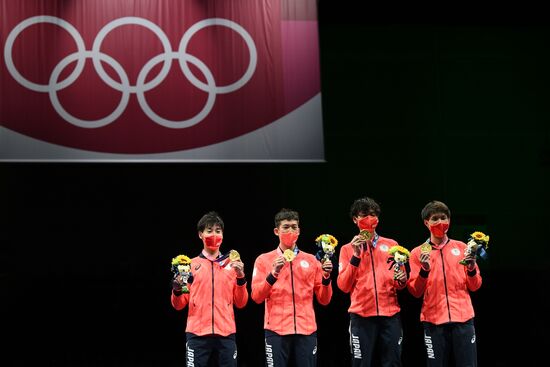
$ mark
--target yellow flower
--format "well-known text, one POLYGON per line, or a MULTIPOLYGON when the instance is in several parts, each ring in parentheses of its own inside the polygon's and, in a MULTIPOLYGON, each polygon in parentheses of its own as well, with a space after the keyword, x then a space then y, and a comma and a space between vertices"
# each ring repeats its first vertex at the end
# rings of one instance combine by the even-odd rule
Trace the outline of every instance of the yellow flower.
POLYGON ((188 256, 184 255, 178 255, 178 256, 172 259, 172 265, 186 265, 191 263, 191 259, 188 256))
POLYGON ((481 232, 477 231, 471 234, 472 238, 476 239, 477 240, 482 240, 485 236, 485 234, 481 232))
POLYGON ((333 236, 329 234, 322 234, 316 238, 315 242, 320 243, 318 242, 329 244, 334 248, 338 245, 338 243, 337 239, 333 236))
POLYGON ((489 236, 484 234, 483 232, 477 231, 473 233, 472 232, 471 237, 476 241, 480 241, 485 243, 485 245, 487 245, 489 241, 489 236))
POLYGON ((391 255, 395 255, 396 252, 398 252, 404 255, 408 258, 410 257, 410 252, 405 248, 401 246, 397 245, 396 246, 392 246, 389 251, 390 256, 391 255))

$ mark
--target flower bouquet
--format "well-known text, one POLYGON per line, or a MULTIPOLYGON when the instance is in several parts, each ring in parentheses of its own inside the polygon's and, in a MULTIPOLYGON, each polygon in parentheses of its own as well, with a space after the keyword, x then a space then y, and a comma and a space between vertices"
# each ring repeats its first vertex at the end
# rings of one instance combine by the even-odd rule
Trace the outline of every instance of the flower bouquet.
POLYGON ((328 260, 333 256, 335 252, 335 248, 338 244, 337 239, 333 236, 329 234, 323 234, 318 236, 315 241, 317 246, 319 249, 316 255, 316 258, 323 263, 328 260))
MULTIPOLYGON (((472 254, 472 253, 484 259, 488 258, 487 257, 487 253, 489 238, 490 237, 482 232, 476 231, 470 235, 470 238, 468 239, 467 246, 464 252, 464 256, 466 257, 472 254)), ((463 265, 467 265, 466 259, 462 259, 459 263, 463 265)))
POLYGON ((408 261, 410 256, 410 252, 405 248, 401 246, 397 245, 391 247, 388 252, 390 256, 386 262, 391 263, 391 264, 389 269, 394 268, 394 280, 395 278, 395 273, 399 272, 400 267, 405 265, 408 261))
POLYGON ((179 255, 172 259, 171 266, 172 264, 171 270, 173 274, 174 278, 178 276, 181 276, 184 284, 182 288, 182 293, 189 293, 188 282, 189 278, 191 275, 190 268, 191 270, 191 260, 188 256, 184 255, 179 255))

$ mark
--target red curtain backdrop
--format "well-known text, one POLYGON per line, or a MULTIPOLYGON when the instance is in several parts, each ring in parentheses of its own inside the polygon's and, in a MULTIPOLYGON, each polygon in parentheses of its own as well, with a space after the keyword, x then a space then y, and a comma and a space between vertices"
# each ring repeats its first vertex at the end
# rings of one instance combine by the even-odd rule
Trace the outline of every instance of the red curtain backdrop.
POLYGON ((317 13, 315 1, 253 0, 226 1, 222 0, 166 0, 20 1, 0 0, 0 96, 0 160, 31 159, 129 159, 167 156, 171 159, 212 160, 323 160, 317 13), (286 135, 293 135, 293 141, 284 140, 286 135), (226 153, 223 145, 232 141, 226 153), (198 153, 187 155, 194 148, 198 153))

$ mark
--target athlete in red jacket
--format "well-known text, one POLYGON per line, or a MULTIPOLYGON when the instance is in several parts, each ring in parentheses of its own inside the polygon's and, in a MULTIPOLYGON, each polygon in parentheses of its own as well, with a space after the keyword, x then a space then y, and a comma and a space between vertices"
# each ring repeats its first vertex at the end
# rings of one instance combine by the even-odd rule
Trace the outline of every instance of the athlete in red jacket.
POLYGON ((279 238, 279 245, 277 249, 259 256, 255 262, 252 283, 252 299, 258 303, 265 302, 265 315, 264 320, 265 338, 266 366, 285 367, 292 359, 297 367, 316 367, 317 343, 316 332, 317 328, 313 306, 313 294, 321 305, 326 305, 330 302, 332 295, 332 289, 330 275, 332 268, 332 264, 329 259, 322 264, 312 255, 299 250, 296 244, 299 234, 299 213, 284 208, 275 217, 275 227, 274 232, 279 238))
POLYGON ((220 252, 219 248, 223 239, 223 221, 216 212, 209 212, 200 219, 197 228, 204 247, 200 255, 192 259, 191 264, 192 277, 189 282, 189 293, 182 293, 183 280, 180 275, 174 279, 171 303, 177 311, 189 306, 186 331, 186 355, 187 365, 200 366, 206 366, 211 354, 217 354, 219 366, 237 367, 237 350, 235 340, 236 331, 233 305, 240 309, 246 305, 248 298, 244 273, 244 265, 240 260, 230 261, 227 255, 223 256, 220 252))
POLYGON ((361 230, 365 230, 373 235, 367 242, 364 237, 360 235, 355 236, 350 243, 343 246, 340 252, 339 271, 337 282, 339 288, 346 293, 350 293, 351 304, 348 310, 350 314, 350 347, 352 354, 352 366, 370 367, 373 362, 373 355, 376 347, 380 350, 381 364, 374 364, 384 366, 401 366, 401 355, 402 329, 400 315, 400 308, 397 297, 397 291, 406 288, 406 273, 401 267, 394 276, 394 270, 389 268, 387 261, 389 256, 388 251, 392 246, 397 245, 397 241, 379 236, 375 231, 380 213, 380 206, 375 200, 366 197, 355 200, 351 207, 350 214, 353 221, 361 230))
POLYGON ((477 367, 476 339, 473 319, 474 312, 469 292, 474 291, 480 288, 482 281, 476 262, 475 253, 466 257, 467 267, 459 263, 465 254, 466 244, 460 241, 449 239, 447 233, 450 223, 450 210, 444 203, 437 201, 431 201, 424 208, 421 214, 425 225, 430 231, 430 237, 427 243, 413 249, 410 260, 411 274, 407 287, 415 297, 423 297, 423 301, 420 318, 423 324, 428 367, 439 367, 446 366, 453 354, 456 367, 477 367))

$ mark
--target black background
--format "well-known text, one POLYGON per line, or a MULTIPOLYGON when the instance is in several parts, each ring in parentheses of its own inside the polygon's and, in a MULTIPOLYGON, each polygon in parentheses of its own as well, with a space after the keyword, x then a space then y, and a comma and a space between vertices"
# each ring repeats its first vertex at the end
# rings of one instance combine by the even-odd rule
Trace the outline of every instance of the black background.
MULTIPOLYGON (((0 268, 3 350, 0 357, 13 366, 183 366, 185 314, 170 307, 170 259, 179 253, 197 255, 202 247, 195 230, 198 219, 209 210, 219 211, 226 225, 223 249, 238 248, 244 260, 249 281, 255 257, 276 247, 272 217, 283 206, 300 211, 302 233, 298 243, 303 250, 314 253, 314 237, 329 232, 346 244, 356 231, 347 213, 354 199, 368 194, 383 207, 379 232, 412 249, 429 235, 420 220, 420 209, 432 198, 446 202, 452 210, 451 237, 464 240, 471 231, 482 230, 491 236, 490 260, 480 263, 484 284, 473 296, 480 366, 535 366, 548 344, 548 264, 546 228, 548 224, 550 144, 550 32, 537 9, 483 5, 449 8, 378 5, 350 6, 322 0, 319 5, 322 88, 326 163, 210 164, 64 164, 0 163, 1 243, 0 268)), ((334 285, 334 298, 327 308, 316 305, 320 366, 349 365, 347 296, 334 285)), ((263 306, 250 301, 244 310, 236 310, 240 366, 263 365, 263 306)), ((404 332, 403 366, 423 366, 425 357, 419 316, 420 302, 405 292, 400 294, 404 332)))

